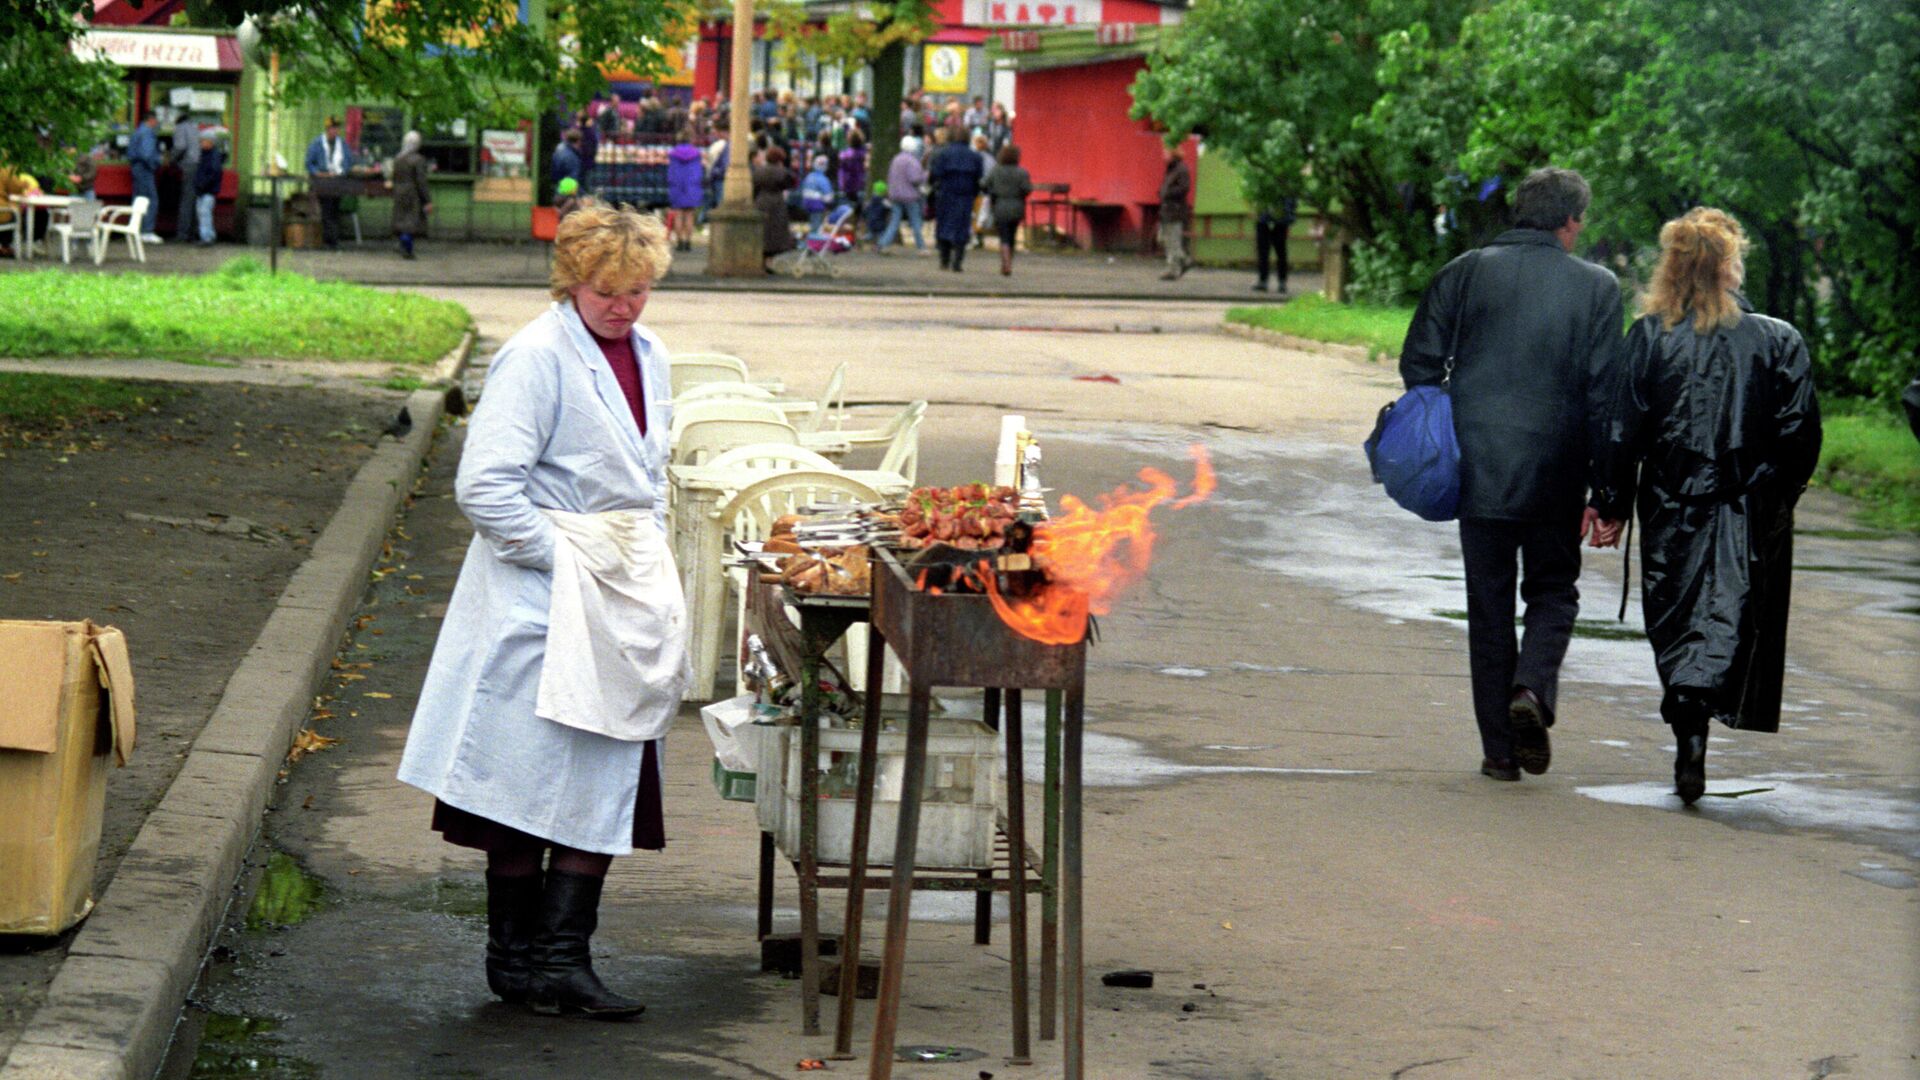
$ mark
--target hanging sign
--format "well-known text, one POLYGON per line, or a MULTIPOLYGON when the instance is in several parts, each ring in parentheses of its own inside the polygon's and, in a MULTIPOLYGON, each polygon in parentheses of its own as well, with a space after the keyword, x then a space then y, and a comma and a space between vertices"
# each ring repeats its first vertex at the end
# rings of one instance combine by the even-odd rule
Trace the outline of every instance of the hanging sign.
POLYGON ((221 69, 217 37, 210 35, 144 32, 94 29, 87 31, 73 42, 72 51, 83 58, 105 57, 124 67, 133 67, 217 71, 221 69))
POLYGON ((929 92, 950 93, 965 93, 968 89, 968 56, 965 48, 952 45, 930 45, 923 48, 924 64, 922 87, 929 92))
POLYGON ((1103 0, 963 0, 964 24, 971 26, 1066 26, 1101 23, 1103 14, 1103 0))

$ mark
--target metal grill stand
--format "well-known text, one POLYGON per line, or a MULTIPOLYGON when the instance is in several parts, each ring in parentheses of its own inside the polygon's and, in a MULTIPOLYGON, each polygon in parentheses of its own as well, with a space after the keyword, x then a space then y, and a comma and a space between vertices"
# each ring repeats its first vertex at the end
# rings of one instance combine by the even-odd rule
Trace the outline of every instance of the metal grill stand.
MULTIPOLYGON (((874 562, 868 686, 878 686, 884 645, 891 644, 909 679, 909 708, 902 790, 869 1073, 870 1080, 891 1078, 903 983, 927 747, 931 688, 936 686, 973 687, 1004 691, 1008 796, 1009 884, 1014 1063, 1028 1061, 1026 875, 1030 858, 1025 836, 1021 693, 1026 688, 1048 690, 1047 793, 1041 873, 1043 905, 1042 932, 1041 1038, 1051 1037, 1056 983, 1053 909, 1057 885, 1059 974, 1064 976, 1062 1040, 1066 1080, 1082 1080, 1084 1073, 1084 966, 1082 944, 1081 756, 1086 642, 1051 647, 1020 636, 1004 624, 985 595, 920 592, 897 560, 883 550, 874 562)), ((841 945, 843 971, 857 964, 877 756, 879 696, 869 693, 861 743, 846 926, 841 945)), ((835 1051, 843 1056, 849 1048, 854 995, 841 993, 835 1051)))

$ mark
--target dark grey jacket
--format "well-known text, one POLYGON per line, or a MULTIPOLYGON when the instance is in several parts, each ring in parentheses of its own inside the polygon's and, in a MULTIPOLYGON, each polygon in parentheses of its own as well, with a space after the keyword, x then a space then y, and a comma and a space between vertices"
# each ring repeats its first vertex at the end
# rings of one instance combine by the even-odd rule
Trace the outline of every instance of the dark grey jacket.
POLYGON ((1565 520, 1571 531, 1592 486, 1596 505, 1611 503, 1593 460, 1610 435, 1622 370, 1624 324, 1619 286, 1612 272, 1568 254, 1551 231, 1516 229, 1505 232, 1484 248, 1453 260, 1436 275, 1423 296, 1403 346, 1400 371, 1407 386, 1442 383, 1450 338, 1456 321, 1460 323, 1459 350, 1451 384, 1455 425, 1463 457, 1459 517, 1519 521, 1565 520))

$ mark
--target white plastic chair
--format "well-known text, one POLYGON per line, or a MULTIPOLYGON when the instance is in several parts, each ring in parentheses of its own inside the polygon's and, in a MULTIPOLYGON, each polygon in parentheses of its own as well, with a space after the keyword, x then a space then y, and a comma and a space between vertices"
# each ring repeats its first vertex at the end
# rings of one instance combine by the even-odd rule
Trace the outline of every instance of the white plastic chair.
POLYGON ((704 420, 769 421, 793 426, 786 413, 771 402, 736 398, 713 398, 686 404, 676 402, 670 441, 688 424, 704 420))
MULTIPOLYGON (((693 606, 694 679, 689 696, 701 700, 712 699, 718 669, 729 580, 722 567, 731 540, 752 541, 766 538, 774 520, 804 505, 824 503, 877 503, 881 498, 872 488, 839 474, 812 470, 782 471, 746 486, 702 523, 696 550, 686 569, 688 577, 686 592, 693 606)), ((745 571, 740 570, 733 577, 744 603, 745 571)))
POLYGON ((101 211, 100 204, 91 200, 82 199, 74 202, 65 210, 63 217, 50 223, 48 228, 49 238, 59 236, 62 263, 71 264, 71 249, 74 242, 86 242, 91 249, 97 250, 104 242, 96 230, 101 211))
MULTIPOLYGON (((879 469, 899 473, 912 483, 916 478, 919 443, 918 430, 928 408, 928 402, 921 400, 910 403, 886 423, 874 428, 845 430, 821 434, 813 437, 837 439, 848 450, 877 447, 885 447, 879 469)), ((801 445, 808 445, 808 436, 801 435, 801 445)))
POLYGON ((835 366, 812 412, 804 415, 796 425, 803 434, 820 432, 831 412, 834 430, 838 430, 844 422, 845 396, 844 388, 848 365, 843 361, 835 366))
POLYGON ((677 401, 683 392, 701 384, 716 382, 747 383, 747 369, 744 361, 720 354, 693 354, 686 356, 673 356, 670 361, 670 381, 672 391, 677 401))
POLYGON ((130 254, 137 262, 145 263, 145 259, 141 228, 149 201, 147 196, 136 196, 129 206, 111 206, 103 209, 96 220, 93 257, 96 265, 102 263, 113 236, 117 235, 126 237, 130 254))
POLYGON ((683 425, 678 424, 677 419, 670 464, 679 465, 704 464, 723 452, 742 446, 767 442, 797 444, 798 439, 792 425, 783 420, 710 418, 693 420, 683 425))
POLYGON ((747 472, 762 473, 800 469, 835 472, 835 465, 822 455, 795 445, 768 443, 741 446, 728 450, 709 460, 706 464, 714 468, 734 468, 747 472))
POLYGON ((772 392, 751 383, 724 381, 698 383, 674 395, 673 400, 676 408, 700 401, 724 399, 740 399, 771 402, 776 399, 772 392))

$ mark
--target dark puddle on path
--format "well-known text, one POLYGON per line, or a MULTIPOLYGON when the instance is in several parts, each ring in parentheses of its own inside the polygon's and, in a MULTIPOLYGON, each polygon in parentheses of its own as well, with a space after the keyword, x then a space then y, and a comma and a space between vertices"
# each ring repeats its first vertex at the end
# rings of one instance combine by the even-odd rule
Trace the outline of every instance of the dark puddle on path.
MULTIPOLYGON (((1613 641, 1635 641, 1646 640, 1645 632, 1623 623, 1599 622, 1587 620, 1577 620, 1572 631, 1573 637, 1613 641)), ((1455 609, 1436 609, 1431 613, 1440 618, 1463 622, 1469 617, 1466 611, 1455 609)), ((1524 626, 1524 620, 1516 617, 1515 626, 1524 626)))
POLYGON ((278 1053, 272 1033, 278 1025, 270 1019, 214 1012, 206 1014, 201 1030, 199 1044, 189 1075, 194 1080, 230 1080, 242 1077, 273 1077, 285 1080, 307 1080, 321 1075, 312 1063, 278 1053))
POLYGON ((325 887, 319 878, 309 873, 291 856, 283 852, 275 852, 269 857, 245 920, 247 930, 254 931, 288 927, 300 923, 320 909, 325 901, 325 887))

